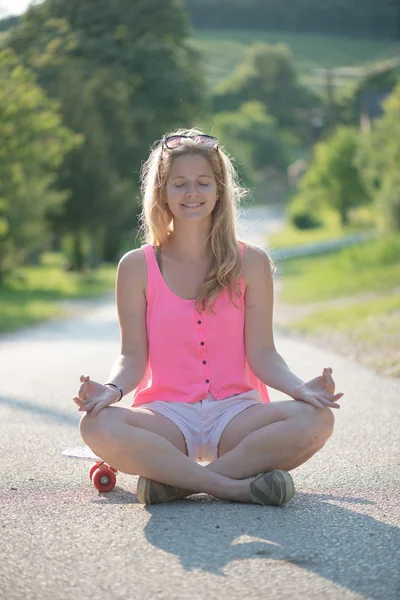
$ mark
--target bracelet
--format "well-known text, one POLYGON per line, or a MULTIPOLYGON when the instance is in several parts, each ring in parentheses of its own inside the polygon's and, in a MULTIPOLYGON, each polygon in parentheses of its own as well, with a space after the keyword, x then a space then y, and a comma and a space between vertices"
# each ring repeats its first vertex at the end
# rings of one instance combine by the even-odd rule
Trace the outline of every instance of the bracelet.
POLYGON ((118 402, 122 399, 123 395, 124 395, 121 388, 120 388, 116 385, 112 383, 105 383, 104 386, 111 386, 117 389, 120 393, 120 398, 116 401, 118 402))

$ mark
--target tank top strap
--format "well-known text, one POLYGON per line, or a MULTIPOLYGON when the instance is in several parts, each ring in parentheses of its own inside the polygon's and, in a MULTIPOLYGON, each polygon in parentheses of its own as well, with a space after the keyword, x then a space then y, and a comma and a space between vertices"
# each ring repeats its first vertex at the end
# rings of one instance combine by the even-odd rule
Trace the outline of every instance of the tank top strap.
POLYGON ((153 246, 149 243, 147 243, 142 246, 146 259, 147 264, 149 269, 150 270, 154 271, 157 267, 157 263, 155 253, 153 246))
POLYGON ((142 246, 143 251, 145 255, 147 268, 147 294, 148 298, 152 297, 157 286, 159 281, 159 277, 162 277, 160 272, 155 253, 153 246, 149 243, 142 246))
MULTIPOLYGON (((245 291, 245 286, 243 272, 242 273, 239 280, 240 286, 240 288, 242 296, 242 299, 244 299, 245 291)), ((245 247, 245 243, 241 241, 238 241, 239 250, 241 259, 243 260, 244 249, 245 247)))

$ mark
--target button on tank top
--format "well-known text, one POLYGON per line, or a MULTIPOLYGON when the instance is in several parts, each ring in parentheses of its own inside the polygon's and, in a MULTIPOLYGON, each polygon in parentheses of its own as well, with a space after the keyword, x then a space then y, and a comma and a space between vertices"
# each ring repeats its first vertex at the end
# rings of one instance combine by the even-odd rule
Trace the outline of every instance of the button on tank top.
MULTIPOLYGON (((209 310, 197 312, 194 300, 183 299, 172 292, 165 282, 156 259, 155 251, 151 243, 142 246, 145 255, 147 267, 147 305, 146 320, 149 350, 148 363, 144 377, 134 392, 133 405, 155 401, 186 402, 190 403, 203 400, 211 393, 216 400, 222 400, 255 389, 259 391, 264 402, 270 401, 266 386, 254 374, 249 367, 245 352, 244 328, 245 324, 244 286, 243 275, 240 279, 241 298, 233 295, 234 304, 230 301, 228 291, 223 289, 213 306, 214 313, 209 310)), ((243 256, 244 244, 239 242, 240 255, 243 256)))

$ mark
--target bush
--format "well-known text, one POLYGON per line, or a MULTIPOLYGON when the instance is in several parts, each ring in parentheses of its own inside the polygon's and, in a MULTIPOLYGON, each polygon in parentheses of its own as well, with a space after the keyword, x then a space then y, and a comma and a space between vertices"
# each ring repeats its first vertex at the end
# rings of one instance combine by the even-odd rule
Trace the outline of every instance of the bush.
POLYGON ((322 223, 315 215, 310 212, 304 212, 302 213, 297 213, 291 217, 291 222, 299 229, 304 229, 302 230, 311 229, 315 229, 321 227, 322 223))
POLYGON ((294 196, 287 209, 287 215, 288 219, 296 228, 305 230, 308 229, 315 229, 321 227, 323 224, 323 220, 320 215, 318 215, 315 207, 312 201, 312 194, 306 196, 299 194, 294 196))

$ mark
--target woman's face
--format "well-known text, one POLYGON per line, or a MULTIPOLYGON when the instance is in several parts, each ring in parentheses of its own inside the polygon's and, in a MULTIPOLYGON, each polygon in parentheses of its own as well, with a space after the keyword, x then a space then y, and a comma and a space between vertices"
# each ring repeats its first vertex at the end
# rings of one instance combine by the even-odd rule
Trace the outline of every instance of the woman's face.
POLYGON ((175 217, 180 219, 201 220, 210 215, 214 208, 218 197, 216 180, 209 162, 204 157, 197 154, 187 154, 174 159, 172 163, 166 189, 166 200, 172 213, 175 217))

